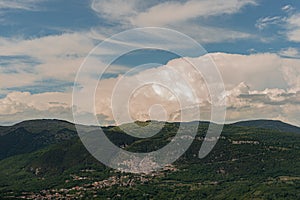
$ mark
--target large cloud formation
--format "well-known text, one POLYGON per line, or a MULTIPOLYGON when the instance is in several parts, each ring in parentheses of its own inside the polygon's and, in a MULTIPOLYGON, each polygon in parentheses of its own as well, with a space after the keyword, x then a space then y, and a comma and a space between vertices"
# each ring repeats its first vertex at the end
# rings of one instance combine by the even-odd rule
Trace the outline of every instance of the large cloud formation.
MULTIPOLYGON (((198 58, 190 58, 195 62, 202 63, 204 57, 210 57, 216 64, 223 78, 226 90, 227 110, 226 121, 232 121, 259 118, 263 118, 278 119, 298 125, 300 125, 300 116, 299 112, 300 108, 300 59, 283 58, 275 54, 262 54, 244 55, 220 53, 212 53, 198 58)), ((171 121, 178 120, 177 113, 182 109, 175 98, 179 95, 186 100, 186 104, 191 106, 183 108, 189 110, 191 120, 197 119, 204 120, 209 119, 210 105, 210 99, 205 83, 202 79, 198 79, 192 68, 184 64, 183 59, 170 60, 167 65, 145 70, 130 76, 119 76, 115 78, 104 79, 100 81, 96 96, 96 109, 99 119, 104 123, 111 123, 114 117, 112 113, 112 94, 117 95, 117 98, 122 98, 122 93, 114 94, 115 86, 117 86, 118 81, 122 80, 122 90, 126 92, 126 83, 134 82, 147 79, 154 80, 166 83, 169 81, 168 88, 159 85, 151 84, 141 87, 133 93, 133 97, 129 103, 131 117, 136 120, 146 120, 153 117, 160 120, 165 119, 171 121), (161 105, 164 109, 162 113, 165 118, 150 111, 153 105, 161 105), (193 116, 193 107, 201 109, 201 117, 197 116, 193 116), (181 85, 182 81, 186 81, 188 86, 181 85), (197 95, 200 98, 193 98, 193 93, 197 95)), ((71 92, 61 93, 56 92, 52 93, 33 94, 18 92, 12 92, 2 99, 0 99, 0 121, 5 122, 16 121, 31 117, 33 112, 37 116, 46 116, 71 120, 71 107, 72 97, 71 92)), ((76 108, 83 118, 92 113, 87 113, 84 108, 76 108)), ((156 107, 156 111, 161 111, 160 107, 156 107)))

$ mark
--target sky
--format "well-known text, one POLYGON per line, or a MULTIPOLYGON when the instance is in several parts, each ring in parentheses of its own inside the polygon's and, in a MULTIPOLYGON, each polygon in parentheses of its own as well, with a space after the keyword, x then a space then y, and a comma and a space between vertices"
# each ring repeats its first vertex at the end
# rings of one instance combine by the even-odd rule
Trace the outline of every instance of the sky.
MULTIPOLYGON (((73 121, 72 109, 82 119, 82 123, 91 124, 90 117, 96 114, 102 125, 115 122, 112 104, 114 88, 120 81, 124 81, 123 88, 116 98, 122 99, 121 93, 127 90, 125 82, 140 84, 149 79, 162 82, 169 86, 173 93, 156 85, 147 85, 138 91, 130 103, 131 117, 136 120, 146 120, 150 118, 149 108, 154 105, 159 105, 165 108, 156 107, 156 111, 164 110, 165 119, 156 115, 157 120, 179 121, 177 113, 182 109, 175 100, 178 95, 185 99, 186 105, 190 104, 188 119, 195 120, 199 116, 194 116, 193 107, 200 107, 202 113, 200 120, 209 120, 211 103, 207 89, 203 80, 193 76, 193 69, 184 63, 179 55, 163 50, 142 49, 127 53, 114 61, 111 68, 105 72, 101 79, 91 71, 84 78, 83 82, 75 82, 76 75, 89 53, 103 41, 115 34, 135 28, 152 27, 168 28, 185 34, 199 43, 205 49, 205 53, 192 51, 192 46, 176 45, 181 43, 168 35, 159 35, 161 41, 166 41, 166 49, 187 49, 187 58, 201 65, 207 56, 214 62, 219 71, 224 83, 225 90, 223 95, 226 100, 226 122, 253 119, 274 119, 300 126, 300 2, 293 0, 278 1, 270 0, 162 0, 145 1, 141 0, 71 0, 67 1, 55 0, 0 0, 0 125, 7 125, 30 119, 43 118, 55 118, 73 121), (101 87, 97 89, 95 105, 96 113, 90 113, 89 109, 77 106, 75 110, 72 101, 73 84, 94 83, 96 80, 101 87), (123 75, 141 65, 146 65, 141 70, 129 75, 123 75), (196 92, 198 98, 192 97, 188 91, 196 92), (185 88, 183 84, 188 84, 190 88, 185 88), (177 77, 178 71, 183 77, 177 77), (147 66, 147 63, 156 63, 147 66)), ((117 49, 104 49, 102 53, 109 57, 117 49)), ((120 44, 120 40, 111 42, 117 45, 138 46, 134 44, 120 44)), ((99 68, 103 68, 100 63, 95 62, 99 68)))

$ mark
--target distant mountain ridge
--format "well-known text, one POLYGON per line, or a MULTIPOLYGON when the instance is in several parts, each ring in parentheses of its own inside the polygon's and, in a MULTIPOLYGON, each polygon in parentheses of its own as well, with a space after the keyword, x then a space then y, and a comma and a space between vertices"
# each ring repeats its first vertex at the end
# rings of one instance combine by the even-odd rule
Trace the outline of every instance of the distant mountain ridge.
POLYGON ((275 130, 277 131, 284 132, 299 133, 300 135, 300 127, 295 126, 278 120, 271 120, 259 119, 261 120, 256 120, 242 121, 231 124, 233 125, 247 127, 251 127, 267 129, 275 130))
POLYGON ((31 132, 35 133, 41 131, 41 129, 53 129, 57 130, 61 128, 62 127, 64 128, 69 127, 74 125, 70 122, 62 120, 54 119, 35 119, 33 120, 28 120, 20 122, 10 126, 0 126, 0 136, 2 136, 14 131, 20 128, 24 128, 31 132))
MULTIPOLYGON (((12 156, 32 152, 53 144, 56 144, 73 139, 78 137, 75 124, 66 121, 53 119, 40 119, 34 120, 24 121, 11 126, 0 126, 0 160, 12 156)), ((279 132, 300 133, 300 128, 280 121, 266 120, 253 120, 249 121, 244 121, 224 126, 230 126, 239 127, 237 126, 273 130, 279 132)), ((102 127, 110 138, 116 141, 133 141, 138 139, 122 133, 121 129, 117 126, 111 126, 109 127, 102 127)), ((92 126, 78 125, 77 128, 80 128, 84 132, 88 133, 97 129, 97 126, 92 126)), ((208 126, 208 122, 200 122, 200 126, 208 126)), ((167 123, 170 125, 175 126, 179 125, 179 123, 167 123)), ((147 122, 136 122, 143 126, 143 123, 149 123, 147 122)), ((128 124, 124 126, 131 126, 128 124)))
MULTIPOLYGON (((26 120, 16 123, 12 125, 4 125, 0 126, 0 135, 3 135, 3 130, 7 130, 13 127, 15 128, 18 127, 31 127, 31 125, 38 123, 45 125, 48 124, 68 124, 72 126, 74 125, 74 123, 69 121, 58 119, 34 119, 30 120, 26 120)), ((266 126, 275 125, 282 125, 289 126, 300 129, 300 127, 278 120, 264 119, 257 119, 253 120, 243 120, 233 123, 228 123, 232 125, 245 126, 252 126, 256 125, 261 126, 268 125, 266 126)), ((199 121, 201 123, 207 124, 211 122, 208 121, 199 121)), ((198 122, 198 121, 191 121, 191 123, 196 122, 198 122)), ((89 125, 80 125, 82 126, 86 126, 88 127, 89 125)), ((179 123, 177 122, 168 122, 171 123, 179 123)), ((151 121, 147 121, 143 123, 146 123, 151 121)), ((89 126, 91 127, 95 127, 96 126, 89 126)), ((139 122, 142 123, 144 122, 139 122)))
MULTIPOLYGON (((44 130, 48 130, 57 131, 66 128, 76 131, 75 125, 74 123, 63 120, 55 119, 35 119, 33 120, 28 120, 20 122, 10 126, 0 126, 0 137, 3 136, 20 128, 24 128, 30 132, 35 133, 40 132, 42 128, 44 130)), ((278 120, 273 120, 259 119, 257 120, 248 120, 231 123, 230 125, 249 127, 254 127, 268 129, 276 130, 278 131, 285 132, 300 133, 300 127, 283 122, 278 120)), ((96 126, 79 125, 79 126, 84 128, 88 128, 92 130, 96 128, 96 126)), ((200 121, 201 124, 209 124, 209 122, 207 121, 200 121)), ((173 122, 176 123, 178 122, 173 122)))

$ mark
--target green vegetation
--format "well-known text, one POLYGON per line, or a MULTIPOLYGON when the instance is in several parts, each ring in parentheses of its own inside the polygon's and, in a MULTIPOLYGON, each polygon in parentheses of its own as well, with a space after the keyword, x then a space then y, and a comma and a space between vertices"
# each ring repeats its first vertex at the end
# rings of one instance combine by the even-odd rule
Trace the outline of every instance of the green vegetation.
MULTIPOLYGON (((54 198, 60 198, 64 197, 86 199, 225 199, 300 199, 300 134, 267 128, 256 128, 252 126, 226 125, 217 144, 211 153, 203 159, 199 159, 197 155, 207 129, 207 123, 201 123, 196 138, 187 152, 171 166, 167 167, 161 171, 143 175, 123 173, 107 168, 96 160, 89 154, 73 131, 75 130, 73 125, 65 122, 56 121, 57 125, 45 126, 40 123, 35 124, 31 122, 31 126, 35 126, 35 131, 22 126, 2 134, 1 141, 5 140, 6 144, 1 143, 1 152, 8 152, 0 162, 0 199, 22 198, 20 197, 33 198, 50 196, 54 198), (18 151, 6 150, 2 147, 11 148, 21 144, 24 140, 23 146, 19 146, 18 151), (33 139, 38 135, 43 135, 38 137, 41 145, 36 145, 33 139), (15 140, 7 140, 13 136, 15 140), (55 139, 49 139, 53 134, 55 139)), ((167 123, 160 133, 150 138, 140 139, 126 135, 117 127, 104 127, 105 134, 117 145, 130 151, 137 152, 148 152, 162 147, 175 135, 179 125, 175 123, 167 123)), ((87 131, 93 130, 89 127, 87 131)))

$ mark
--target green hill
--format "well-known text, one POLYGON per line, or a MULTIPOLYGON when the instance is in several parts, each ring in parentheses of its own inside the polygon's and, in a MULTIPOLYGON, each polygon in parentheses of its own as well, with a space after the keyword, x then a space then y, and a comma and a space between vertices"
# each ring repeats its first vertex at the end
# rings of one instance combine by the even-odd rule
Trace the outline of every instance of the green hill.
MULTIPOLYGON (((160 171, 147 174, 136 174, 122 173, 106 167, 91 156, 84 147, 78 137, 72 132, 70 137, 66 137, 62 140, 56 140, 29 150, 28 147, 34 146, 34 142, 29 142, 24 146, 19 148, 19 152, 0 161, 0 199, 7 199, 14 198, 41 199, 51 197, 55 199, 63 198, 98 199, 220 199, 299 199, 300 175, 300 135, 296 133, 278 131, 269 129, 235 125, 225 125, 221 136, 217 144, 211 153, 203 159, 199 159, 197 155, 204 138, 208 123, 200 123, 197 136, 191 146, 185 154, 171 166, 168 166, 160 171)), ((178 128, 178 123, 167 123, 160 133, 150 138, 140 139, 126 135, 117 127, 107 127, 103 129, 113 143, 129 151, 138 152, 149 152, 160 148, 168 143, 169 139, 175 135, 178 128)), ((19 145, 24 141, 32 141, 32 136, 48 130, 46 135, 61 134, 60 130, 75 130, 67 122, 68 129, 61 124, 47 129, 39 123, 30 126, 37 126, 33 130, 22 126, 4 135, 10 135, 21 139, 19 145)))
POLYGON ((279 131, 284 132, 299 133, 300 135, 300 128, 296 126, 291 125, 277 120, 252 120, 248 121, 243 121, 235 123, 233 124, 239 126, 252 127, 259 128, 276 130, 279 131))

